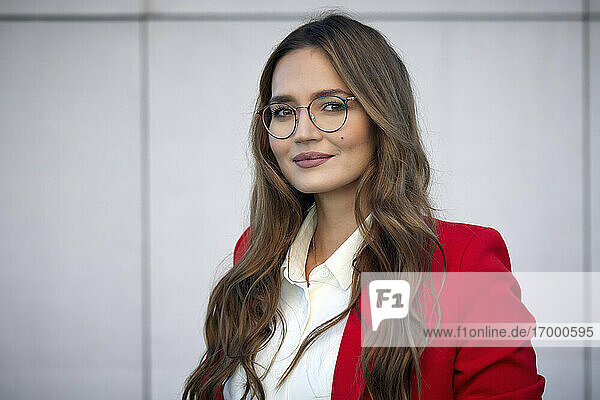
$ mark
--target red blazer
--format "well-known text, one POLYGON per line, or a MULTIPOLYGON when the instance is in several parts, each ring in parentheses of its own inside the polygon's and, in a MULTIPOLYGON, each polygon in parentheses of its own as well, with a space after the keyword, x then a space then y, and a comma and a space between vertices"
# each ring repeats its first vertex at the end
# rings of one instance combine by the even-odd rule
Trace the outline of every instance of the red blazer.
MULTIPOLYGON (((422 400, 464 399, 491 399, 495 400, 522 399, 541 399, 545 384, 544 377, 537 374, 535 353, 532 347, 429 347, 424 350, 420 360, 422 375, 422 400)), ((476 225, 450 222, 436 219, 438 238, 444 250, 448 272, 469 271, 503 272, 510 271, 509 255, 502 237, 495 229, 476 225)), ((354 382, 354 373, 359 361, 361 349, 361 322, 354 308, 348 318, 341 342, 334 372, 331 398, 337 400, 358 399, 371 400, 362 375, 354 382)), ((234 251, 234 265, 241 259, 247 248, 250 233, 248 227, 236 243, 234 251)), ((517 281, 505 282, 506 298, 526 310, 520 303, 521 294, 517 281)), ((432 272, 443 272, 443 260, 440 250, 436 247, 432 264, 432 272)), ((412 382, 413 398, 417 399, 416 382, 412 382)), ((219 392, 219 398, 223 399, 221 386, 219 392)))

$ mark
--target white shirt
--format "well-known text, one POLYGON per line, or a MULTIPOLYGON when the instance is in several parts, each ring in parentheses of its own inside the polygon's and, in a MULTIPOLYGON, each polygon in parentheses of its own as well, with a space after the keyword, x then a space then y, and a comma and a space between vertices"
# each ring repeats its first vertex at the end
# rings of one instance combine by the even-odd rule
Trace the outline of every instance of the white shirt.
MULTIPOLYGON (((341 341, 348 316, 319 336, 306 351, 279 390, 275 390, 276 383, 290 364, 302 341, 314 328, 341 312, 348 304, 352 279, 352 261, 360 248, 363 239, 358 227, 325 262, 315 267, 310 273, 308 287, 305 278, 305 267, 310 243, 316 227, 317 217, 314 202, 309 209, 300 229, 281 266, 282 278, 281 296, 279 306, 285 318, 287 331, 283 344, 267 376, 261 379, 267 400, 288 400, 329 399, 331 395, 334 370, 341 341)), ((260 378, 273 358, 282 337, 281 323, 278 322, 276 332, 263 350, 259 351, 256 358, 256 369, 260 378)), ((225 400, 240 400, 243 394, 246 377, 243 367, 239 366, 225 383, 223 392, 225 400)), ((368 224, 371 219, 371 213, 366 219, 368 224)), ((253 398, 248 394, 247 399, 253 398)))

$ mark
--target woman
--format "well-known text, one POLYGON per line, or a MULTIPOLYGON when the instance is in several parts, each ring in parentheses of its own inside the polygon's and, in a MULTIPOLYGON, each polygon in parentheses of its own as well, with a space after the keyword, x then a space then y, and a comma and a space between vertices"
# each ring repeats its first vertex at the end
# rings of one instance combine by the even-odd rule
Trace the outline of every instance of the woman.
MULTIPOLYGON (((335 12, 298 27, 275 48, 265 65, 260 81, 257 109, 250 130, 255 169, 250 209, 250 225, 235 244, 233 268, 219 281, 210 296, 205 326, 206 353, 186 382, 183 399, 220 398, 299 399, 322 398, 349 399, 449 399, 453 398, 540 399, 545 380, 536 373, 535 354, 531 347, 469 348, 361 347, 360 272, 387 271, 510 271, 510 264, 505 244, 496 229, 435 219, 428 195, 430 169, 420 138, 409 74, 399 56, 377 30, 335 12)), ((516 293, 513 281, 505 286, 505 293, 516 293)), ((520 303, 518 295, 510 298, 520 303)))

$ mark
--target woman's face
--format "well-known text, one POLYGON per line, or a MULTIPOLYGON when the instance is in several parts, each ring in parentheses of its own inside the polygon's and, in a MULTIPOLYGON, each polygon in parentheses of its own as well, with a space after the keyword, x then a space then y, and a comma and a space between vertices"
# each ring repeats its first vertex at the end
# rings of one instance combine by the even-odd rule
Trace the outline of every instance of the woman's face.
MULTIPOLYGON (((298 110, 298 123, 293 134, 286 139, 278 139, 269 135, 270 146, 285 177, 295 188, 304 193, 325 193, 341 188, 357 181, 373 156, 374 150, 370 119, 357 100, 349 100, 348 105, 348 117, 342 128, 332 133, 323 132, 314 125, 309 118, 306 107, 298 110), (318 152, 332 155, 324 162, 315 166, 309 166, 310 162, 297 162, 292 159, 303 152, 318 152)), ((290 98, 287 103, 293 106, 307 106, 315 94, 324 90, 338 89, 342 91, 335 94, 341 97, 353 96, 342 81, 325 53, 317 48, 310 47, 292 51, 280 59, 275 68, 272 79, 272 96, 286 96, 290 98)))

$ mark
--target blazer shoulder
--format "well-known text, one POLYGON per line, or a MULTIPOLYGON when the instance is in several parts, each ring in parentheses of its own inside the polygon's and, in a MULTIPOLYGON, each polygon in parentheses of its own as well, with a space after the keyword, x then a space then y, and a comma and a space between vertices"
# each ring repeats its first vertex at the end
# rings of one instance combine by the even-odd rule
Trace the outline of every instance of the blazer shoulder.
MULTIPOLYGON (((439 219, 435 219, 437 235, 446 257, 448 272, 467 271, 485 271, 510 270, 510 261, 507 248, 504 239, 498 230, 492 227, 460 222, 453 222, 439 219), (490 268, 491 264, 499 263, 505 266, 501 268, 490 268), (493 259, 494 263, 489 263, 493 259)), ((434 265, 434 270, 443 270, 443 262, 439 248, 436 248, 434 260, 440 259, 442 265, 434 265)))
POLYGON ((237 265, 238 263, 243 257, 247 249, 250 237, 250 226, 248 226, 243 232, 237 241, 234 248, 233 261, 234 265, 237 265))
MULTIPOLYGON (((500 268, 489 268, 491 258, 505 266, 499 270, 510 270, 510 261, 506 245, 500 233, 494 228, 468 223, 447 221, 435 218, 437 236, 446 256, 446 271, 451 272, 471 270, 492 271, 500 268)), ((250 239, 250 225, 243 232, 235 244, 233 259, 235 266, 242 259, 248 247, 250 239)), ((433 271, 444 271, 443 259, 439 247, 435 246, 433 271)))

